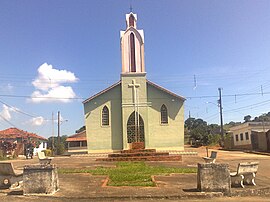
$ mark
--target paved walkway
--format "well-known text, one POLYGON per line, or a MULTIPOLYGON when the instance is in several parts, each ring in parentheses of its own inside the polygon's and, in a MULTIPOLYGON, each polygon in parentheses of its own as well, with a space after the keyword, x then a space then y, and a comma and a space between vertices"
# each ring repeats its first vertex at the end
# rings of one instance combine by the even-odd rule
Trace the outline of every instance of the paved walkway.
MULTIPOLYGON (((1 201, 27 201, 31 200, 50 201, 87 201, 91 200, 100 201, 110 201, 143 200, 176 200, 180 199, 196 201, 209 200, 216 201, 227 200, 221 193, 202 193, 196 191, 197 183, 196 174, 173 174, 170 176, 155 176, 154 178, 158 187, 110 187, 102 186, 107 177, 105 176, 93 176, 89 174, 60 174, 59 177, 60 187, 60 191, 52 196, 31 196, 13 195, 9 195, 7 190, 0 191, 1 201)), ((270 201, 269 199, 264 197, 265 195, 270 194, 270 156, 246 153, 235 151, 230 152, 226 151, 218 150, 217 163, 228 163, 232 171, 235 170, 239 162, 256 161, 260 161, 258 174, 256 178, 257 186, 248 186, 244 189, 240 188, 232 188, 232 193, 234 196, 257 195, 259 194, 264 196, 260 197, 256 196, 253 201, 261 199, 257 201, 270 201)), ((79 157, 55 157, 52 162, 61 168, 93 168, 99 166, 114 167, 116 162, 98 162, 92 157, 79 157)), ((183 158, 183 162, 146 162, 150 165, 162 165, 172 167, 197 167, 197 163, 203 163, 202 158, 200 157, 206 156, 206 152, 204 148, 194 149, 198 152, 198 156, 190 155, 185 155, 183 158)), ((38 163, 37 157, 33 159, 25 160, 13 160, 14 167, 18 169, 22 169, 24 165, 38 163)), ((238 197, 227 198, 231 200, 241 201, 238 197)))

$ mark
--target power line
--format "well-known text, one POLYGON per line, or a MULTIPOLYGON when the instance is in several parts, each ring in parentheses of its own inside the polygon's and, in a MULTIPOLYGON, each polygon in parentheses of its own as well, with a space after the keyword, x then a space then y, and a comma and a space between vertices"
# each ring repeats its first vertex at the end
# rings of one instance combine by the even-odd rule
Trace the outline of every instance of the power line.
POLYGON ((257 103, 245 106, 233 109, 224 111, 224 112, 228 112, 235 111, 247 108, 254 107, 259 105, 259 106, 267 104, 270 102, 270 100, 265 100, 267 101, 264 101, 257 103))
MULTIPOLYGON (((37 96, 21 95, 16 95, 0 94, 0 97, 6 97, 21 98, 25 98, 42 99, 54 99, 59 100, 63 99, 70 100, 84 100, 89 98, 81 97, 76 97, 72 98, 66 97, 41 97, 37 96)), ((223 97, 227 97, 244 96, 248 96, 261 95, 261 92, 257 92, 259 93, 248 93, 230 94, 225 94, 221 96, 223 97)), ((189 99, 196 99, 213 98, 217 98, 220 96, 216 95, 203 95, 201 96, 187 96, 184 98, 189 99)), ((270 94, 270 92, 264 92, 264 95, 270 94)), ((160 97, 161 98, 155 97, 157 98, 150 98, 153 99, 165 99, 160 97)), ((116 98, 114 99, 121 100, 117 98, 116 98)), ((98 99, 101 100, 106 100, 104 99, 98 99)), ((143 98, 141 99, 145 99, 147 98, 143 98)))
POLYGON ((17 127, 3 116, 0 114, 0 116, 1 118, 12 126, 16 128, 17 128, 17 127))
MULTIPOLYGON (((1 103, 7 106, 17 112, 30 117, 35 118, 40 117, 36 115, 36 116, 29 113, 23 111, 17 108, 10 105, 5 102, 4 103, 1 99, 0 102, 1 103)), ((52 120, 50 119, 43 119, 46 120, 52 120)))

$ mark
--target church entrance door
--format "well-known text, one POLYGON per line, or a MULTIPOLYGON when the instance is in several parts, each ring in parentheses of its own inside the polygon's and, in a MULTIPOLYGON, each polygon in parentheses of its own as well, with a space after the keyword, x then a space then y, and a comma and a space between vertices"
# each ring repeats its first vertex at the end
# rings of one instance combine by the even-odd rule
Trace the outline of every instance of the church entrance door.
POLYGON ((127 123, 127 139, 129 144, 130 142, 131 149, 144 149, 145 136, 144 133, 144 123, 142 117, 137 113, 139 112, 133 112, 130 116, 127 123))

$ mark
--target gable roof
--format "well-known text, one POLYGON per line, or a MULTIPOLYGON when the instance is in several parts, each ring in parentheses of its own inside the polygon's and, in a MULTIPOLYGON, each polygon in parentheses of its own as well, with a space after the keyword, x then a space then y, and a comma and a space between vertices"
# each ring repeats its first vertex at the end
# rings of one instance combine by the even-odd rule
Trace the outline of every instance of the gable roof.
POLYGON ((265 126, 265 129, 268 128, 266 129, 270 128, 270 122, 245 122, 243 123, 242 123, 238 125, 233 126, 228 129, 231 131, 238 130, 246 127, 250 127, 253 131, 253 128, 259 127, 264 128, 265 126))
MULTIPOLYGON (((147 84, 148 84, 166 93, 171 95, 172 96, 180 99, 184 101, 186 100, 185 98, 170 91, 152 82, 148 80, 146 80, 147 84)), ((121 84, 121 80, 116 83, 103 90, 92 96, 82 102, 84 104, 103 94, 117 86, 121 84)))
POLYGON ((10 128, 0 131, 0 139, 10 139, 23 138, 27 139, 28 138, 36 138, 40 140, 47 140, 47 139, 38 135, 34 133, 30 133, 26 131, 21 130, 16 128, 10 128))
POLYGON ((86 137, 86 131, 85 130, 83 131, 70 136, 66 139, 67 142, 78 141, 86 141, 87 140, 86 137))
POLYGON ((148 80, 147 79, 147 84, 148 84, 166 93, 171 95, 172 96, 173 96, 180 99, 184 101, 185 100, 187 100, 185 98, 170 91, 160 86, 159 85, 152 82, 148 80))
POLYGON ((101 95, 117 86, 121 84, 121 81, 118 81, 118 82, 101 91, 96 94, 95 94, 82 102, 84 104, 101 95))

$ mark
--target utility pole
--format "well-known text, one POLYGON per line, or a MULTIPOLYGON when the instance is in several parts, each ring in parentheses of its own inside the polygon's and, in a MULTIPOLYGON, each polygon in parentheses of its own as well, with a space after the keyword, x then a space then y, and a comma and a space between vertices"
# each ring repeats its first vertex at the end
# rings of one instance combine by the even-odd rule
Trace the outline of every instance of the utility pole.
POLYGON ((54 114, 52 111, 52 155, 54 155, 54 114))
POLYGON ((221 93, 222 89, 220 88, 218 88, 219 94, 219 98, 218 102, 220 111, 220 119, 221 131, 222 145, 220 146, 224 146, 224 136, 223 121, 223 115, 222 108, 223 110, 222 105, 222 91, 221 93))
POLYGON ((60 111, 58 111, 58 133, 57 146, 57 152, 58 156, 59 154, 60 150, 59 152, 60 144, 60 111))

